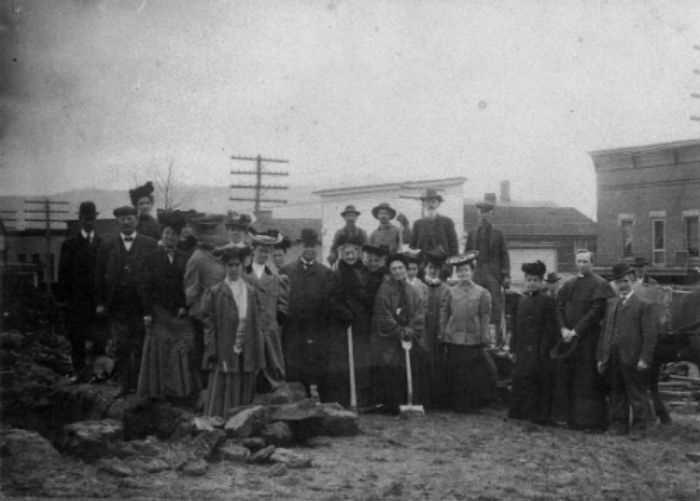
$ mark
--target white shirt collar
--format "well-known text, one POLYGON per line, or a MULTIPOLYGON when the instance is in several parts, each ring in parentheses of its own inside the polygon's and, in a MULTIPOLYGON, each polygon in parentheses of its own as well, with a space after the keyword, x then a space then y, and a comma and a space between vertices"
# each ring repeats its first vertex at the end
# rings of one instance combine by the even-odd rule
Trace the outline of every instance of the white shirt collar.
POLYGON ((262 276, 265 272, 266 265, 264 264, 258 264, 254 262, 252 264, 252 268, 255 274, 258 278, 262 277, 262 276))
MULTIPOLYGON (((134 238, 137 236, 137 232, 135 231, 130 235, 129 234, 128 238, 134 238)), ((123 242, 126 237, 128 236, 120 232, 120 236, 122 240, 123 242)))
POLYGON ((94 230, 89 233, 87 232, 83 229, 81 229, 81 234, 85 240, 86 239, 91 240, 94 236, 94 230))
POLYGON ((621 300, 623 304, 627 302, 633 294, 634 292, 634 290, 632 290, 625 295, 621 295, 621 300))

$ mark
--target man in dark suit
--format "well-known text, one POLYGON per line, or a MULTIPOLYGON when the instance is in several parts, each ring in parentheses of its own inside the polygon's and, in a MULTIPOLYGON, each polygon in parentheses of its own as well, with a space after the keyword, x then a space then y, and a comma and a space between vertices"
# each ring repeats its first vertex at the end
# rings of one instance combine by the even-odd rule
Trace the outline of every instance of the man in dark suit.
POLYGON ((316 247, 320 244, 315 230, 306 228, 302 230, 299 241, 302 245, 302 253, 298 262, 286 264, 280 271, 280 275, 287 275, 289 283, 289 297, 288 314, 283 327, 283 347, 286 368, 287 380, 302 382, 313 393, 316 386, 322 400, 325 396, 326 389, 324 385, 326 380, 328 318, 331 294, 333 286, 333 272, 318 262, 316 247))
POLYGON ((434 252, 450 256, 459 254, 457 238, 454 222, 448 217, 438 214, 439 205, 444 201, 441 195, 434 189, 428 188, 421 194, 420 199, 423 205, 423 211, 424 217, 414 222, 410 245, 411 249, 420 249, 424 255, 428 252, 434 252))
POLYGON ((495 207, 495 193, 486 193, 483 201, 478 202, 476 206, 479 212, 479 226, 468 233, 465 249, 465 253, 474 250, 478 251, 479 255, 473 281, 479 285, 487 289, 491 295, 492 301, 490 324, 494 325, 495 331, 495 344, 500 347, 504 341, 502 320, 503 306, 503 289, 510 286, 510 264, 508 251, 503 233, 492 226, 491 221, 495 207))
POLYGON ((114 215, 117 219, 120 231, 118 236, 105 242, 100 246, 97 257, 96 272, 97 305, 96 310, 98 315, 107 315, 110 321, 121 388, 118 397, 136 388, 144 339, 144 314, 140 296, 140 286, 143 264, 146 256, 157 248, 157 243, 154 239, 136 233, 137 219, 137 210, 133 207, 125 206, 114 210, 114 215))
POLYGON ((104 352, 105 342, 95 312, 96 304, 95 295, 96 295, 94 278, 97 254, 102 241, 95 233, 94 224, 97 214, 95 203, 89 201, 80 203, 79 212, 80 231, 75 235, 67 239, 61 246, 58 275, 60 299, 66 303, 65 312, 65 319, 67 335, 71 345, 71 359, 73 371, 70 382, 78 382, 85 365, 85 340, 93 341, 93 355, 100 355, 104 352))
POLYGON ((633 438, 642 438, 645 434, 650 414, 648 390, 648 371, 652 362, 657 340, 657 336, 652 303, 636 294, 633 288, 636 272, 624 262, 613 266, 613 275, 619 294, 608 300, 604 330, 597 347, 597 368, 601 375, 607 372, 611 385, 610 405, 611 409, 611 432, 618 434, 625 434, 629 432, 630 406, 632 411, 632 421, 631 430, 633 438))

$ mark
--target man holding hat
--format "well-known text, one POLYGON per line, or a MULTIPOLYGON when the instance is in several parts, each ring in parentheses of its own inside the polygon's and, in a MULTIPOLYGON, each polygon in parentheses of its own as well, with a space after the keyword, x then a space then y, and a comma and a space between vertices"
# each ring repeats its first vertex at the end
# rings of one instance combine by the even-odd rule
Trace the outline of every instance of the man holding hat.
POLYGON ((62 301, 67 303, 65 309, 66 330, 71 346, 71 358, 73 373, 70 382, 78 382, 85 363, 85 339, 93 340, 93 355, 100 355, 104 352, 105 342, 95 313, 96 305, 96 294, 94 277, 97 255, 102 239, 95 233, 94 225, 97 214, 94 202, 87 201, 80 203, 79 212, 80 232, 64 241, 61 247, 58 274, 59 294, 62 301))
POLYGON ((289 278, 289 304, 288 315, 283 327, 283 347, 288 381, 298 381, 304 384, 313 395, 313 386, 317 387, 322 400, 325 398, 325 391, 327 355, 327 332, 329 324, 328 316, 333 282, 333 274, 330 269, 317 262, 317 248, 320 244, 316 231, 310 228, 303 228, 298 242, 303 246, 300 258, 297 262, 287 264, 279 272, 289 278))
POLYGON ((150 237, 158 241, 160 238, 160 228, 156 220, 150 215, 154 204, 154 184, 150 181, 143 185, 135 188, 129 191, 131 202, 133 206, 137 211, 138 220, 136 230, 140 234, 150 237))
POLYGON ((137 221, 137 212, 134 207, 124 206, 114 210, 114 215, 117 219, 120 232, 117 237, 104 242, 99 249, 96 263, 97 315, 107 315, 110 321, 114 341, 117 366, 121 388, 119 396, 136 389, 144 340, 144 314, 140 296, 140 287, 143 276, 143 267, 146 256, 157 248, 157 241, 136 231, 137 221))
POLYGON ((611 431, 616 434, 627 434, 630 430, 635 438, 642 438, 646 432, 647 424, 651 415, 648 391, 648 372, 653 359, 657 338, 652 304, 634 291, 633 284, 636 272, 625 263, 618 263, 613 268, 613 279, 620 294, 607 300, 607 310, 603 333, 600 337, 597 348, 597 368, 601 375, 607 373, 611 384, 610 404, 611 410, 611 431), (630 407, 632 411, 632 420, 631 431, 629 426, 630 407))
POLYGON ((508 288, 510 284, 510 264, 508 251, 503 233, 492 226, 491 222, 496 200, 495 193, 486 193, 483 201, 476 203, 479 213, 479 226, 468 233, 465 249, 465 253, 474 249, 480 253, 474 277, 474 282, 488 290, 491 295, 492 301, 491 318, 490 323, 495 329, 496 344, 500 346, 504 343, 503 334, 502 316, 504 299, 503 294, 503 288, 508 288))
POLYGON ((634 287, 645 286, 651 286, 658 285, 658 282, 647 274, 647 270, 650 264, 650 262, 645 258, 640 256, 636 256, 631 266, 635 274, 634 287))
POLYGON ((354 205, 348 205, 340 215, 345 219, 345 226, 336 232, 333 241, 327 260, 331 266, 338 260, 338 248, 342 240, 351 240, 360 242, 360 246, 365 244, 368 240, 366 232, 362 229, 356 226, 356 221, 361 213, 356 209, 354 205))
POLYGON ((400 231, 396 226, 392 225, 390 221, 396 217, 397 212, 387 203, 382 203, 372 209, 372 213, 375 218, 379 220, 380 224, 378 228, 369 236, 369 244, 376 246, 383 245, 389 249, 389 253, 395 253, 400 251, 401 245, 401 236, 400 231))
POLYGON ((420 198, 423 205, 423 211, 424 217, 414 222, 410 247, 413 249, 419 249, 423 252, 436 252, 452 256, 458 254, 458 245, 456 232, 454 222, 448 217, 438 213, 439 206, 444 201, 441 195, 433 188, 427 188, 421 193, 420 198))
POLYGON ((281 337, 281 326, 285 321, 288 311, 289 292, 287 280, 283 279, 269 268, 266 264, 275 245, 279 245, 283 240, 283 236, 276 230, 269 230, 265 232, 257 232, 251 228, 248 234, 253 250, 253 259, 251 264, 244 269, 243 277, 252 287, 256 292, 259 302, 259 309, 258 324, 264 339, 266 364, 263 373, 272 389, 278 388, 285 380, 285 368, 281 337))

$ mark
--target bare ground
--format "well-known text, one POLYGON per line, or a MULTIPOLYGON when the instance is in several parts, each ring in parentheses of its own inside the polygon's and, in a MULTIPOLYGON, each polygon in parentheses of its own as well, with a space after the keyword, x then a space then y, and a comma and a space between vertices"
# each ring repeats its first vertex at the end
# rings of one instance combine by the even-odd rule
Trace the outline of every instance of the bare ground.
MULTIPOLYGON (((312 447, 296 448, 314 459, 312 469, 286 470, 273 466, 239 465, 225 462, 212 464, 204 477, 189 477, 170 471, 124 479, 107 495, 112 498, 227 500, 269 500, 286 499, 353 500, 397 499, 456 500, 700 500, 700 464, 688 458, 687 453, 700 453, 700 413, 674 413, 672 425, 654 428, 645 440, 635 441, 622 437, 578 432, 507 421, 503 409, 488 409, 477 415, 431 414, 423 418, 401 420, 386 416, 367 415, 361 417, 361 434, 355 437, 316 439, 312 447)), ((65 490, 58 488, 54 495, 61 497, 81 495, 67 485, 65 490)), ((100 472, 106 482, 113 482, 113 478, 100 472)))

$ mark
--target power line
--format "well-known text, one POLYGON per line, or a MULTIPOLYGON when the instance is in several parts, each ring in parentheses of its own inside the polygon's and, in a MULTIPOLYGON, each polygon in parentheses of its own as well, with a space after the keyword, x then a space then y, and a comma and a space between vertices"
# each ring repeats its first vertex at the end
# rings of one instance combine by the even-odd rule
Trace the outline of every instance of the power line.
POLYGON ((288 160, 264 158, 260 155, 253 157, 232 155, 231 160, 250 161, 255 162, 256 166, 255 170, 232 170, 230 175, 236 175, 255 176, 255 184, 231 184, 229 188, 236 189, 250 189, 254 190, 254 197, 229 197, 229 201, 254 201, 254 213, 256 217, 260 210, 260 206, 261 202, 286 204, 288 200, 280 199, 262 198, 263 190, 285 190, 289 189, 289 185, 263 185, 262 180, 263 176, 287 176, 290 174, 286 171, 264 171, 263 162, 282 163, 289 163, 288 160))
POLYGON ((69 210, 56 210, 52 206, 64 206, 69 205, 69 201, 57 201, 47 199, 43 200, 25 200, 24 203, 30 205, 42 205, 43 209, 25 209, 24 213, 37 214, 43 214, 44 218, 25 218, 25 221, 37 222, 41 222, 45 223, 46 233, 46 283, 47 293, 51 294, 51 284, 53 277, 53 260, 51 256, 51 223, 59 223, 65 221, 58 219, 52 219, 51 214, 68 214, 69 210))

